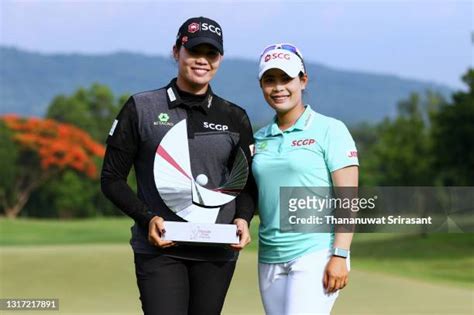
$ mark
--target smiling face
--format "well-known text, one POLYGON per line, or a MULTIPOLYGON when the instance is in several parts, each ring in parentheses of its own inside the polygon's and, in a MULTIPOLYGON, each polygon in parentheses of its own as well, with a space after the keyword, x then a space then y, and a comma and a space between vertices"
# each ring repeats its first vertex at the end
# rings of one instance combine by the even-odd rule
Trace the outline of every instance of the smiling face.
POLYGON ((304 107, 302 97, 302 92, 305 88, 308 80, 306 74, 292 78, 283 71, 279 69, 270 69, 264 73, 260 81, 260 83, 264 97, 268 104, 280 115, 285 114, 294 110, 299 111, 304 107))
POLYGON ((177 83, 178 87, 184 91, 195 94, 202 94, 206 92, 209 83, 214 76, 221 63, 222 57, 216 48, 208 44, 203 44, 195 46, 191 49, 186 49, 183 45, 178 50, 175 46, 173 49, 173 54, 178 63, 178 72, 177 83))

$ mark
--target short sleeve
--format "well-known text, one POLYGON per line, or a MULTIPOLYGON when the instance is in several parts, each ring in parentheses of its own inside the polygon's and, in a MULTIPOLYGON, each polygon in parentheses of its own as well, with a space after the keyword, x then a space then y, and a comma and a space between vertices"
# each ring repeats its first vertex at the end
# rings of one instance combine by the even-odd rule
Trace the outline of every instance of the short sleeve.
POLYGON ((326 150, 325 155, 326 163, 330 172, 352 165, 359 165, 355 143, 347 127, 340 121, 336 120, 329 125, 326 140, 326 150))
POLYGON ((138 122, 138 118, 133 98, 129 98, 122 108, 120 112, 117 117, 112 124, 106 143, 111 146, 123 151, 130 152, 136 152, 138 146, 139 140, 138 122))

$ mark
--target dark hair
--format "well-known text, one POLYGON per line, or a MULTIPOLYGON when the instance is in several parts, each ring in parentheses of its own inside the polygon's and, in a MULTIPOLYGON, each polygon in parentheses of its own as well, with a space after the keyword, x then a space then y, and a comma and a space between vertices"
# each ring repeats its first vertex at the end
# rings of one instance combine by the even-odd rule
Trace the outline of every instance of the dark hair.
POLYGON ((181 50, 180 49, 182 45, 182 41, 178 38, 175 43, 175 45, 177 49, 177 50, 181 50))
POLYGON ((178 52, 179 52, 181 47, 183 46, 182 41, 178 39, 176 41, 174 46, 171 51, 171 55, 172 59, 176 62, 177 60, 174 55, 174 49, 175 47, 178 52))
MULTIPOLYGON (((308 94, 307 93, 306 89, 302 89, 302 97, 304 97, 308 94)), ((304 73, 301 71, 299 74, 299 78, 301 79, 305 74, 307 75, 307 73, 304 73)), ((305 70, 306 72, 306 69, 305 70)))

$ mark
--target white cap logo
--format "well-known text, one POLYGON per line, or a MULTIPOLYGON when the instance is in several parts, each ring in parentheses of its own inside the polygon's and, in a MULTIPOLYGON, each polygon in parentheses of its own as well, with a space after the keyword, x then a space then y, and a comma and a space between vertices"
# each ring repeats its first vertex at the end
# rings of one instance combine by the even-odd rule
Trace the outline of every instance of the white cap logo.
POLYGON ((275 49, 270 51, 261 57, 259 67, 259 79, 261 79, 263 75, 266 71, 274 68, 279 69, 283 71, 292 78, 295 78, 301 72, 305 73, 304 65, 300 57, 290 51, 279 49, 275 49))

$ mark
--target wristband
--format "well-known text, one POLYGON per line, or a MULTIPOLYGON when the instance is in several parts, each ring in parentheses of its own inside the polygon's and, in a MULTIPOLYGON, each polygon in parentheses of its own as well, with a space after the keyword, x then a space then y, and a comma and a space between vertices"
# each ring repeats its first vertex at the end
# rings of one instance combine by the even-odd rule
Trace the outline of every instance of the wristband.
POLYGON ((333 257, 334 256, 343 258, 347 258, 349 256, 350 252, 350 251, 345 249, 335 247, 334 249, 333 247, 331 252, 333 257))

